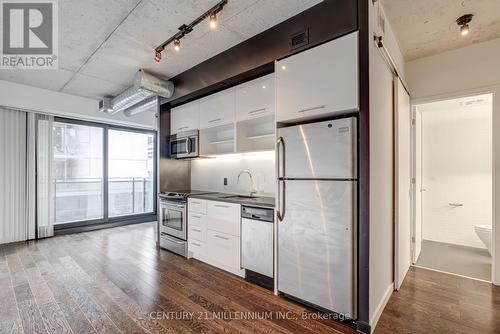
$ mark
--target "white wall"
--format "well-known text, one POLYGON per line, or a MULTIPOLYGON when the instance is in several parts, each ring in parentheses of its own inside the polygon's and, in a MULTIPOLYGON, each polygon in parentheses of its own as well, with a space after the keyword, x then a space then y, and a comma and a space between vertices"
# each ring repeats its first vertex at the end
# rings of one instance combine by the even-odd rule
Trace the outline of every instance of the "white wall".
POLYGON ((67 94, 0 80, 0 106, 4 106, 14 108, 45 113, 72 118, 81 119, 105 123, 152 129, 156 129, 156 118, 154 111, 148 111, 131 117, 127 117, 121 113, 113 116, 98 112, 98 101, 73 95, 67 94))
POLYGON ((273 196, 275 189, 275 175, 274 152, 270 152, 250 153, 220 156, 216 158, 198 159, 191 161, 191 189, 215 191, 230 193, 249 194, 251 186, 249 177, 245 174, 240 177, 240 184, 237 184, 237 178, 240 171, 247 169, 253 174, 254 186, 260 195, 264 195, 273 196), (223 186, 223 180, 226 176, 228 179, 228 186, 223 186))
MULTIPOLYGON (((500 227, 499 218, 494 209, 500 207, 500 134, 500 118, 496 114, 500 109, 500 38, 483 43, 479 43, 463 48, 416 60, 406 64, 407 80, 415 103, 458 96, 465 94, 486 93, 490 92, 494 93, 494 104, 493 121, 494 143, 493 150, 494 172, 493 215, 496 225, 500 227)), ((500 286, 500 247, 494 247, 495 261, 493 265, 493 282, 500 286)), ((494 240, 500 240, 500 228, 494 227, 494 240)))
POLYGON ((492 96, 487 94, 471 98, 456 99, 449 101, 442 101, 418 106, 418 111, 422 113, 422 187, 426 190, 422 193, 423 203, 423 239, 472 247, 486 248, 474 231, 474 224, 492 225, 492 96), (483 99, 482 103, 470 105, 466 104, 471 100, 483 99), (463 207, 452 208, 448 203, 462 203, 463 207))
MULTIPOLYGON (((393 289, 394 234, 393 199, 393 171, 394 167, 393 148, 393 76, 387 65, 379 53, 372 39, 374 23, 376 19, 375 7, 370 4, 370 74, 370 203, 370 263, 369 306, 370 324, 373 330, 393 289)), ((398 64, 400 73, 405 73, 403 58, 391 29, 390 23, 386 21, 386 31, 385 44, 392 56, 398 64)))

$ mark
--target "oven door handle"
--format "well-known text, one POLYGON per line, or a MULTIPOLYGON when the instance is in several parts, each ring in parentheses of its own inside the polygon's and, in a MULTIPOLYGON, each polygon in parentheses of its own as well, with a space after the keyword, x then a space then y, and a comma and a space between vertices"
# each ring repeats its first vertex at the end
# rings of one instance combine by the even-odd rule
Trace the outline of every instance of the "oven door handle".
POLYGON ((185 205, 181 204, 174 204, 166 203, 162 203, 162 206, 165 207, 170 207, 185 208, 185 205))

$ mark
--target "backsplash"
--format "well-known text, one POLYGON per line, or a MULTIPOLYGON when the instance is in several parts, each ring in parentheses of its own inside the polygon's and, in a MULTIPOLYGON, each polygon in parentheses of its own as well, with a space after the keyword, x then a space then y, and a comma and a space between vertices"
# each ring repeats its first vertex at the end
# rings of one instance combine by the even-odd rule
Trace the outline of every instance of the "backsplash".
POLYGON ((213 191, 230 193, 249 194, 251 190, 250 178, 246 173, 241 175, 239 184, 237 183, 238 175, 242 170, 249 170, 253 177, 254 187, 259 195, 263 195, 274 196, 275 188, 275 155, 273 151, 263 152, 223 155, 215 158, 197 159, 191 161, 191 185, 192 189, 213 191), (228 184, 224 186, 224 178, 228 178, 228 184))

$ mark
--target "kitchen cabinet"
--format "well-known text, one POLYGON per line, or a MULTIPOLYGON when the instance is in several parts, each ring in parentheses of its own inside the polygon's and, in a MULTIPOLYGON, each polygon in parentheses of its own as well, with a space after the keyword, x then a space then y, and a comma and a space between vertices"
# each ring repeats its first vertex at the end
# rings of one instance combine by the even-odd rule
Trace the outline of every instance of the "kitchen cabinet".
POLYGON ((244 277, 244 272, 240 266, 240 235, 241 207, 239 204, 190 198, 188 200, 188 250, 189 256, 232 273, 244 277))
POLYGON ((171 134, 175 134, 180 132, 199 129, 199 115, 199 101, 194 101, 175 108, 172 108, 171 113, 171 134))
POLYGON ((235 236, 223 233, 216 231, 209 230, 208 236, 207 249, 208 256, 223 269, 227 267, 228 268, 233 268, 238 269, 240 265, 240 240, 239 236, 235 236))
POLYGON ((355 32, 297 54, 276 62, 275 66, 276 78, 276 91, 277 107, 276 118, 277 122, 291 122, 301 120, 307 120, 359 110, 358 85, 358 33, 355 32))
POLYGON ((234 123, 235 119, 235 93, 234 89, 228 89, 206 97, 200 100, 200 129, 211 128, 211 127, 234 123))
POLYGON ((235 129, 234 122, 230 124, 222 125, 210 128, 200 130, 200 155, 204 156, 211 155, 231 153, 235 153, 235 129))
POLYGON ((235 100, 236 120, 239 121, 272 115, 274 115, 275 106, 274 73, 243 84, 236 87, 235 100))
POLYGON ((240 205, 238 204, 214 201, 209 201, 207 204, 207 221, 208 229, 236 236, 240 236, 240 205))

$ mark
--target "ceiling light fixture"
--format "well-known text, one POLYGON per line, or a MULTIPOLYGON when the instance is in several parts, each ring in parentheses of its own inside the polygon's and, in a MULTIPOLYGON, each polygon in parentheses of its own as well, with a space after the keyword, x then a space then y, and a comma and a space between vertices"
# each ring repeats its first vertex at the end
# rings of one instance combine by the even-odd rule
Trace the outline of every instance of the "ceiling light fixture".
POLYGON ((215 29, 217 26, 217 19, 215 11, 214 13, 209 14, 209 24, 210 28, 215 29))
POLYGON ((161 60, 161 52, 164 51, 167 46, 172 43, 174 44, 174 48, 177 52, 180 48, 180 40, 186 35, 193 31, 193 28, 207 18, 209 18, 209 26, 214 29, 217 25, 217 15, 223 8, 228 2, 228 0, 221 0, 220 2, 211 8, 189 24, 184 24, 178 28, 179 31, 174 35, 157 47, 155 49, 155 61, 160 62, 161 60))
POLYGON ((175 39, 173 43, 174 45, 174 49, 175 51, 179 51, 180 49, 180 45, 181 43, 179 39, 175 39))
POLYGON ((469 33, 470 29, 469 24, 471 21, 473 17, 473 14, 465 14, 457 19, 456 21, 457 23, 460 27, 460 31, 462 36, 466 36, 469 33))

